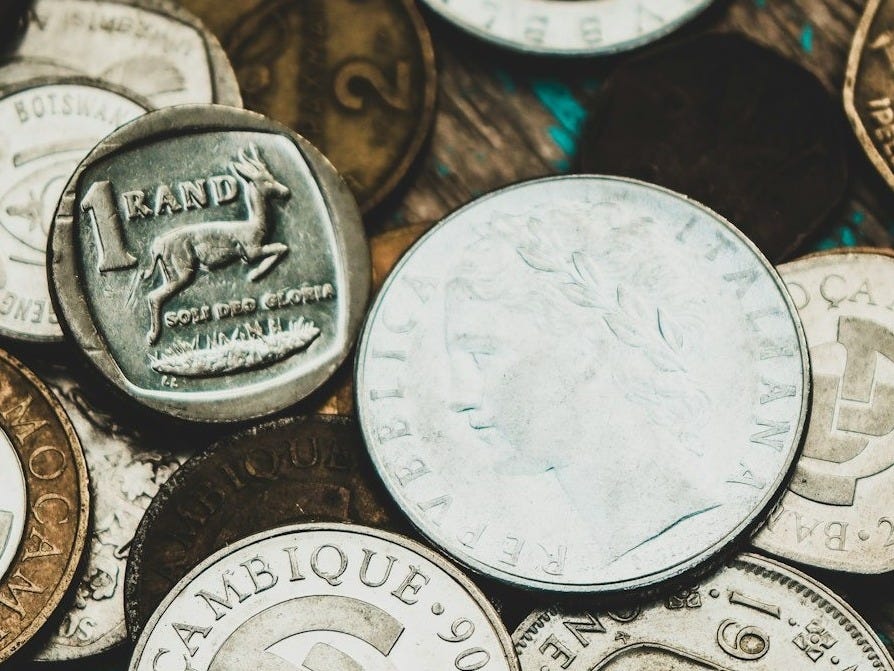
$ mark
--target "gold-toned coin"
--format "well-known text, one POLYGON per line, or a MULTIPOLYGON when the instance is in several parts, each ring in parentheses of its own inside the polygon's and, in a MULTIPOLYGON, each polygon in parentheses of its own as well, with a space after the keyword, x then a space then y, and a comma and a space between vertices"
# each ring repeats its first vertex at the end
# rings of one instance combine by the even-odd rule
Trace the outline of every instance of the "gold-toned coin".
POLYGON ((74 429, 61 405, 41 381, 12 356, 0 351, 0 429, 11 441, 21 461, 26 482, 27 502, 24 538, 8 571, 0 583, 0 664, 28 642, 53 613, 72 581, 84 550, 89 518, 88 476, 83 451, 74 429))
POLYGON ((435 56, 428 31, 412 0, 245 0, 241 2, 221 2, 217 0, 182 0, 185 7, 200 16, 221 41, 235 68, 246 107, 285 123, 307 138, 330 159, 351 187, 364 213, 382 201, 398 184, 422 146, 432 122, 436 92, 435 56))

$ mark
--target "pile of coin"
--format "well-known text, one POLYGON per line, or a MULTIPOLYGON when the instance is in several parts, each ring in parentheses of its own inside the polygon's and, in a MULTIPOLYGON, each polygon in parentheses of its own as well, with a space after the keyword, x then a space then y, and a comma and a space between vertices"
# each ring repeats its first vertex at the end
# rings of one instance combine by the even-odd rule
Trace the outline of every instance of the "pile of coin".
POLYGON ((894 566, 894 513, 888 511, 894 453, 894 253, 880 248, 836 249, 791 260, 843 201, 848 179, 847 117, 874 167, 894 189, 893 0, 870 0, 856 33, 841 105, 801 66, 739 35, 699 30, 671 36, 709 7, 710 0, 425 0, 421 10, 409 0, 34 0, 0 5, 0 533, 0 663, 17 669, 81 661, 79 668, 140 671, 446 669, 523 671, 668 669, 894 669, 883 639, 826 583, 861 574, 877 592, 894 566), (435 121, 437 70, 429 23, 448 41, 484 40, 499 58, 600 57, 663 43, 617 60, 586 124, 579 172, 526 180, 479 196, 438 221, 375 228, 400 195, 435 121))

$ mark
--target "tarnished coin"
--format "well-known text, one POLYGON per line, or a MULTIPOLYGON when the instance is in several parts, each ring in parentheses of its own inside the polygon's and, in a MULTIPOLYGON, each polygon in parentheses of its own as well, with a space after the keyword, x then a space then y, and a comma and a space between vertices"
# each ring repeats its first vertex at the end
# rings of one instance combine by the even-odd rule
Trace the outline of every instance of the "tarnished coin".
POLYGON ((10 438, 4 431, 0 429, 0 579, 4 578, 19 549, 25 529, 27 498, 25 477, 21 460, 10 438))
POLYGON ((859 573, 879 573, 894 570, 894 494, 894 313, 894 256, 882 250, 843 250, 806 257, 778 268, 800 313, 810 350, 813 390, 811 418, 803 450, 787 492, 753 542, 757 547, 789 559, 822 568, 859 573))
POLYGON ((127 569, 126 584, 127 623, 130 634, 135 639, 156 607, 179 580, 208 556, 232 542, 256 532, 289 523, 317 521, 352 521, 375 526, 390 525, 392 504, 372 474, 356 423, 345 417, 308 417, 284 418, 255 427, 220 442, 187 462, 161 489, 140 523, 127 569))
POLYGON ((171 0, 33 0, 26 29, 11 51, 0 48, 0 63, 6 60, 15 66, 0 76, 0 89, 24 79, 50 75, 78 74, 93 77, 125 87, 150 100, 155 107, 194 103, 217 103, 241 107, 241 98, 235 76, 225 54, 216 39, 197 18, 171 0))
POLYGON ((770 50, 734 34, 709 34, 647 55, 622 65, 612 76, 592 114, 581 149, 581 167, 588 172, 621 175, 657 183, 699 200, 732 221, 774 262, 786 260, 823 225, 832 209, 841 201, 847 184, 847 158, 839 109, 813 74, 770 50))
POLYGON ((88 477, 83 452, 74 429, 60 404, 37 377, 5 352, 0 351, 0 433, 12 442, 24 471, 27 496, 24 538, 0 586, 0 662, 5 661, 35 635, 57 608, 75 575, 84 550, 88 527, 89 509, 88 477))
POLYGON ((60 341, 63 337, 51 303, 47 284, 46 257, 47 236, 58 201, 65 184, 78 164, 99 141, 125 123, 145 113, 150 103, 136 99, 125 91, 91 80, 72 78, 37 79, 0 92, 0 271, 0 335, 15 339, 40 342, 60 341))
POLYGON ((402 179, 424 143, 433 120, 437 86, 434 51, 428 31, 412 0, 248 0, 222 3, 216 0, 183 0, 183 4, 202 18, 220 38, 233 63, 247 107, 291 126, 324 153, 347 181, 364 212, 381 202, 402 179))
POLYGON ((812 671, 820 668, 853 671, 873 669, 892 670, 894 663, 879 638, 852 608, 822 584, 781 563, 757 555, 743 554, 730 561, 724 568, 695 586, 644 606, 634 606, 614 611, 567 611, 554 608, 533 613, 515 631, 513 639, 522 671, 627 671, 657 669, 679 671, 812 671))
POLYGON ((411 521, 438 546, 476 571, 514 585, 558 591, 621 592, 673 579, 711 560, 764 517, 795 460, 806 415, 808 382, 807 352, 796 311, 775 271, 745 238, 724 219, 688 199, 655 186, 618 178, 582 176, 530 181, 485 196, 446 218, 403 257, 372 307, 357 353, 356 395, 363 434, 380 475, 411 521))
POLYGON ((216 553, 182 579, 154 613, 138 643, 129 668, 133 671, 193 668, 223 671, 234 669, 284 670, 385 669, 412 671, 421 668, 503 671, 519 669, 509 637, 493 608, 475 586, 446 560, 414 541, 392 534, 355 525, 294 525, 251 536, 216 553))
POLYGON ((189 455, 186 446, 168 432, 153 434, 133 427, 126 417, 116 415, 108 403, 84 387, 62 366, 43 363, 35 369, 47 385, 53 390, 71 419, 84 447, 90 476, 93 507, 92 537, 85 561, 80 568, 76 590, 57 609, 58 624, 55 633, 33 653, 37 661, 59 661, 83 658, 104 652, 127 640, 124 610, 124 588, 125 568, 132 538, 145 510, 164 482, 189 455))
POLYGON ((276 412, 302 399, 324 382, 347 356, 360 325, 370 288, 369 254, 355 200, 332 166, 310 143, 284 127, 253 113, 217 106, 180 106, 146 115, 109 136, 81 163, 65 189, 51 233, 51 281, 59 319, 98 370, 128 395, 155 410, 189 420, 216 422, 243 420, 276 412))
POLYGON ((711 4, 711 0, 578 0, 573 2, 549 0, 423 0, 428 6, 461 28, 477 36, 505 47, 526 52, 555 55, 602 55, 628 50, 657 40, 693 18, 711 4))
POLYGON ((848 60, 844 89, 844 104, 849 119, 865 153, 890 187, 894 188, 894 95, 894 3, 889 0, 868 0, 856 32, 848 60))

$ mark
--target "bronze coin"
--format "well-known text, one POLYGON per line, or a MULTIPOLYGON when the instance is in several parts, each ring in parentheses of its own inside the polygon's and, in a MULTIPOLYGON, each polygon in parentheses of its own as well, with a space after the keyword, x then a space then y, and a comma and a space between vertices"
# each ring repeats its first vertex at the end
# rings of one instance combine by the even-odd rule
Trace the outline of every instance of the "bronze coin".
POLYGON ((351 521, 378 527, 394 525, 392 505, 373 472, 356 423, 347 417, 290 417, 269 422, 222 440, 185 463, 162 487, 141 520, 132 544, 125 579, 125 606, 128 631, 134 641, 159 603, 182 577, 207 557, 237 539, 284 524, 317 521, 351 521))
POLYGON ((234 66, 246 107, 285 123, 307 138, 330 159, 354 192, 363 213, 380 203, 398 184, 424 143, 433 119, 436 90, 435 54, 428 31, 412 0, 245 0, 241 2, 221 2, 217 0, 183 0, 183 5, 201 17, 221 41, 234 66))
POLYGON ((85 547, 89 517, 88 475, 83 451, 74 428, 59 402, 40 380, 12 356, 0 351, 0 429, 10 439, 20 458, 25 476, 27 495, 26 523, 23 541, 10 568, 0 583, 0 663, 7 659, 33 637, 56 609, 74 578, 85 547))

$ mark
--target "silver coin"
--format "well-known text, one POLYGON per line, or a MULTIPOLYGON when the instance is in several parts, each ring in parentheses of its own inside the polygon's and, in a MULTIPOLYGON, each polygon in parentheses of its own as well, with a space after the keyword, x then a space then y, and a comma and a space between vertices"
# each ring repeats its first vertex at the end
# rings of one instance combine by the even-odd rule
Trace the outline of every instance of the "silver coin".
POLYGON ((4 578, 18 551, 24 534, 25 526, 27 501, 25 475, 17 452, 7 433, 0 428, 0 579, 4 578))
POLYGON ((180 671, 184 669, 284 671, 293 669, 312 671, 380 669, 415 671, 421 667, 476 671, 518 670, 509 637, 492 607, 469 580, 442 558, 417 543, 387 532, 343 524, 287 526, 250 537, 215 554, 178 583, 154 614, 138 642, 130 666, 131 671, 180 671))
POLYGON ((828 569, 860 573, 879 573, 894 570, 894 433, 894 258, 883 250, 841 250, 810 256, 779 267, 800 313, 810 350, 813 392, 811 418, 801 457, 785 494, 753 542, 759 548, 791 560, 828 569))
POLYGON ((881 641, 853 609, 823 585, 781 563, 755 555, 743 554, 701 583, 662 600, 614 611, 586 611, 570 612, 554 608, 533 613, 516 629, 513 638, 523 671, 627 671, 653 669, 680 671, 760 671, 834 669, 853 671, 894 668, 894 664, 881 641))
POLYGON ((622 178, 580 176, 531 181, 487 195, 448 217, 412 248, 393 272, 373 306, 358 349, 356 383, 359 416, 369 450, 386 485, 414 524, 437 545, 471 568, 510 584, 561 591, 605 592, 642 588, 677 576, 709 560, 755 525, 775 500, 796 456, 807 408, 808 360, 798 316, 779 278, 754 246, 720 216, 674 192, 622 178))
POLYGON ((423 0, 429 7, 466 31, 502 46, 526 52, 557 55, 599 55, 625 51, 657 40, 705 10, 713 0, 583 0, 560 2, 553 0, 423 0))
POLYGON ((97 142, 123 124, 145 113, 149 106, 148 102, 135 99, 124 91, 91 80, 51 78, 31 81, 4 90, 0 95, 0 190, 0 335, 15 339, 40 342, 61 341, 62 335, 51 302, 47 284, 46 259, 47 236, 58 201, 66 182, 78 164, 97 142))
POLYGON ((81 164, 64 191, 50 236, 52 253, 51 281, 60 320, 100 372, 133 398, 158 411, 190 420, 217 422, 242 420, 273 413, 302 399, 323 383, 346 357, 357 334, 369 294, 370 258, 356 202, 330 163, 304 139, 284 127, 253 113, 219 106, 181 106, 148 114, 106 138, 81 164))
POLYGON ((35 0, 30 10, 30 20, 14 51, 2 56, 15 65, 15 69, 0 75, 0 88, 33 77, 72 71, 127 88, 150 100, 155 107, 194 103, 218 103, 241 107, 241 97, 234 72, 219 42, 197 18, 174 2, 167 0, 35 0))
POLYGON ((190 456, 187 446, 173 437, 150 436, 133 428, 131 423, 115 415, 84 388, 64 367, 43 363, 34 367, 42 380, 54 391, 71 420, 84 447, 90 478, 93 521, 91 541, 73 593, 58 607, 56 631, 31 653, 37 661, 59 661, 79 659, 105 652, 127 640, 124 606, 125 569, 131 541, 146 509, 167 478, 190 456))

